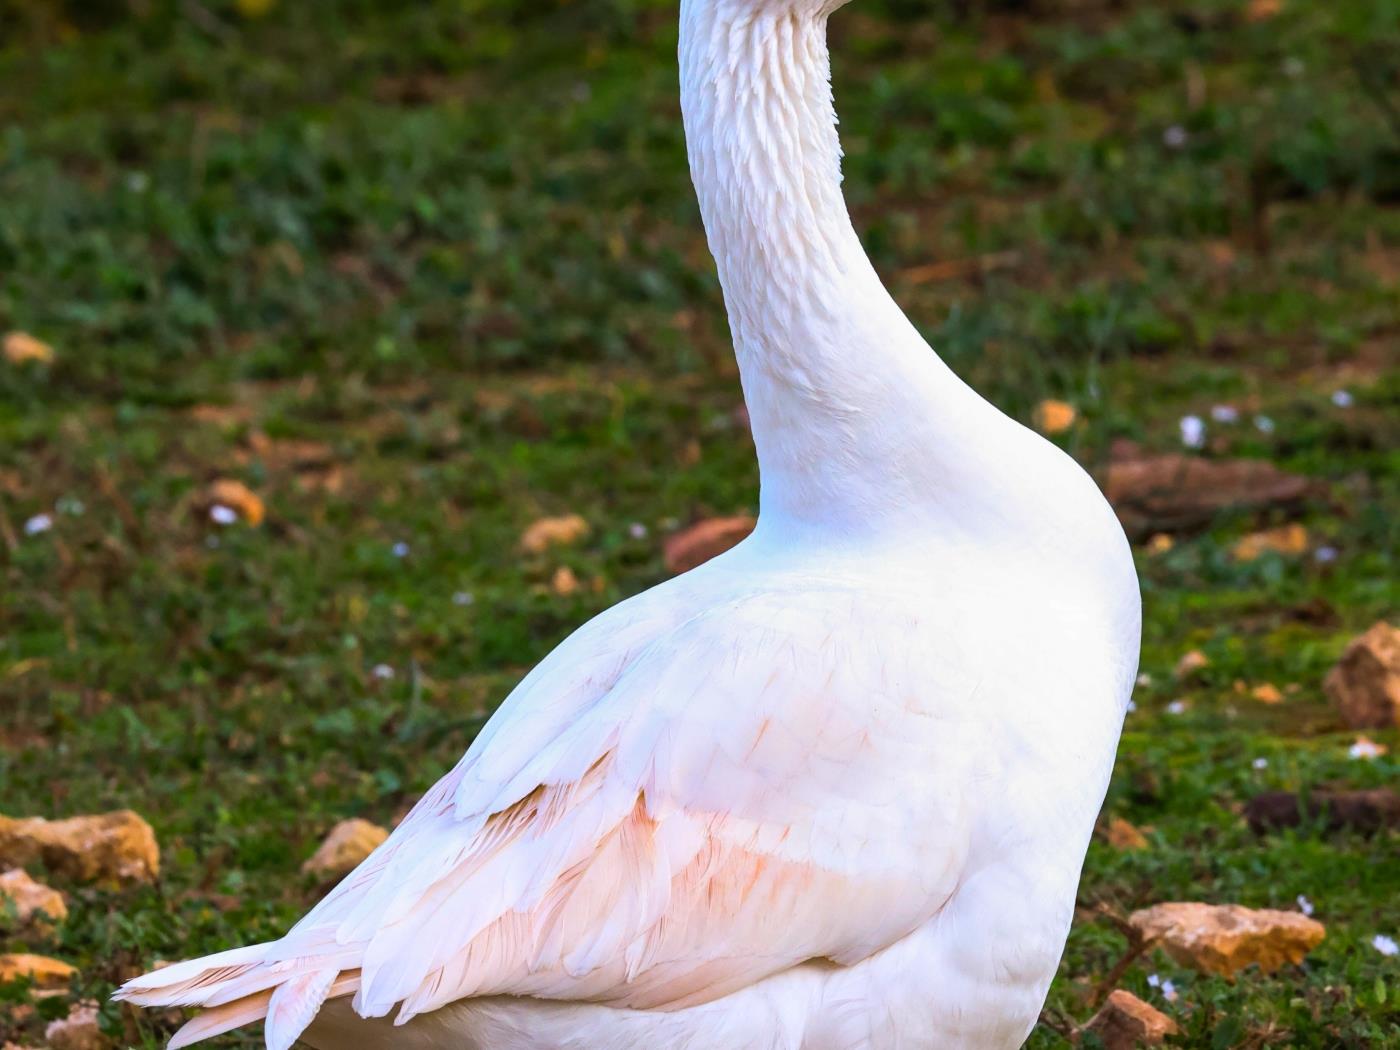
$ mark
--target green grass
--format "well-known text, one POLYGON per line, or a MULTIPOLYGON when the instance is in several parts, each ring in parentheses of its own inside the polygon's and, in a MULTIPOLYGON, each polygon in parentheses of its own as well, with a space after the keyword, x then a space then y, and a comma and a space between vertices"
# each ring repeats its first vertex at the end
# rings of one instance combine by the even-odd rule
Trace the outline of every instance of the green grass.
MULTIPOLYGON (((161 883, 126 893, 68 885, 73 917, 53 939, 0 943, 61 956, 82 969, 73 994, 98 997, 147 964, 279 935, 316 897, 298 867, 333 821, 355 814, 388 823, 453 762, 512 683, 579 621, 663 578, 659 541, 678 521, 753 508, 757 481, 718 289, 688 183, 674 82, 675 4, 633 0, 282 3, 258 19, 221 2, 0 3, 0 330, 25 329, 55 346, 54 364, 0 369, 0 811, 53 816, 131 806, 154 822, 164 850, 161 883), (198 497, 210 479, 240 477, 268 501, 262 528, 213 526, 198 497), (524 558, 515 541, 533 518, 581 512, 594 530, 579 547, 524 558), (568 598, 547 587, 560 564, 586 583, 568 598), (30 537, 23 523, 43 512, 55 527, 30 537)), ((1019 419, 1047 395, 1074 401, 1085 421, 1065 444, 1091 464, 1118 438, 1175 449, 1178 418, 1229 402, 1243 421, 1212 425, 1209 454, 1267 458, 1320 483, 1299 519, 1339 556, 1232 561, 1228 546, 1258 522, 1234 514, 1139 561, 1146 603, 1143 672, 1105 812, 1150 828, 1150 849, 1123 854, 1095 841, 1050 1016, 1077 1019, 1127 943, 1102 913, 1184 898, 1292 908, 1306 894, 1329 934, 1303 966, 1226 982, 1147 955, 1121 983, 1173 1013, 1189 1047, 1400 1045, 1400 964, 1370 946, 1374 934, 1400 935, 1398 839, 1304 829, 1259 837, 1245 829, 1239 808, 1262 789, 1394 783, 1400 740, 1377 762, 1353 761, 1319 683, 1349 637, 1394 614, 1400 432, 1400 8, 1386 0, 1285 1, 1278 16, 1252 22, 1235 0, 923 4, 859 0, 834 23, 849 199, 873 259, 911 315, 958 372, 1019 419), (1278 708, 1252 702, 1234 683, 1296 686, 1278 708), (1170 669, 1192 647, 1213 661, 1188 687, 1170 669), (979 259, 948 280, 915 280, 926 262, 979 259), (1167 1007, 1148 974, 1172 978, 1180 997, 1167 1007)), ((172 1022, 106 1007, 103 1022, 129 1046, 157 1047, 172 1022)), ((0 1040, 37 1041, 41 1018, 0 1011, 0 1040)), ((1030 1045, 1064 1045, 1048 1024, 1030 1045)))

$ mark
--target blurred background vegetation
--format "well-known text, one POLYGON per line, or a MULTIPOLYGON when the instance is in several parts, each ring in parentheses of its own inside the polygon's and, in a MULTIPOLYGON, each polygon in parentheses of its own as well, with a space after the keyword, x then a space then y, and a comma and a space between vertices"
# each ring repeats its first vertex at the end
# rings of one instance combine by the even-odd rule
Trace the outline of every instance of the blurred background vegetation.
MULTIPOLYGON (((48 942, 10 941, 78 964, 72 997, 97 996, 149 963, 278 935, 316 896, 298 867, 334 820, 357 814, 388 824, 448 766, 520 673, 585 617, 665 576, 660 539, 691 520, 754 509, 757 483, 719 293, 689 185, 675 91, 675 0, 315 0, 0 0, 0 333, 29 332, 48 351, 0 365, 0 809, 45 817, 133 806, 155 824, 165 852, 161 883, 134 890, 65 885, 74 915, 48 942), (543 514, 579 513, 592 531, 574 546, 522 554, 519 534, 543 514), (266 509, 259 527, 210 519, 208 485, 239 479, 266 509)), ((1125 947, 1110 914, 1173 898, 1316 907, 1330 935, 1305 966, 1229 982, 1144 957, 1121 980, 1177 1017, 1188 1046, 1381 1046, 1400 1041, 1400 976, 1371 938, 1400 929, 1396 837, 1304 828, 1256 836, 1238 814, 1260 790, 1382 786, 1396 775, 1395 732, 1371 734, 1391 755, 1357 760, 1320 683, 1350 637, 1396 610, 1394 554, 1400 507, 1400 5, 1388 0, 857 0, 832 22, 849 203, 876 265, 935 349, 1001 408, 1028 423, 1046 398, 1073 405, 1077 421, 1055 437, 1090 467, 1130 451, 1181 452, 1183 418, 1204 422, 1191 457, 1263 461, 1315 483, 1301 504, 1240 509, 1142 534, 1146 671, 1106 811, 1146 828, 1147 849, 1092 848, 1075 932, 1036 1047, 1060 1045, 1125 947), (1303 526, 1303 547, 1239 558, 1240 537, 1283 523, 1303 526), (1188 677, 1172 671, 1189 650, 1208 661, 1188 677), (1149 975, 1175 980, 1170 1003, 1149 975), (1251 700, 1268 683, 1284 702, 1251 700)), ((31 1043, 67 996, 29 1013, 19 984, 0 994, 0 1037, 31 1043)), ((104 1008, 103 1025, 125 1045, 155 1047, 172 1022, 104 1008)))

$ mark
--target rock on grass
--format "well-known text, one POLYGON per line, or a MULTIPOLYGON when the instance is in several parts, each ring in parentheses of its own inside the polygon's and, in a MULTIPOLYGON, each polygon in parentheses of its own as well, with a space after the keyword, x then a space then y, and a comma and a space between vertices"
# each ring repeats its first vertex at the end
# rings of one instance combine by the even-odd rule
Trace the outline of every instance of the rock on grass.
POLYGON ((1305 796, 1285 791, 1263 793, 1250 800, 1245 807, 1244 815, 1251 829, 1258 834, 1274 829, 1294 827, 1320 819, 1328 831, 1351 830, 1370 835, 1387 828, 1400 829, 1400 794, 1389 787, 1364 790, 1315 790, 1305 796))
POLYGON ((83 1002, 75 1006, 67 1016, 50 1022, 45 1031, 45 1042, 49 1050, 108 1050, 114 1043, 100 1030, 97 1003, 83 1002))
POLYGON ((44 932, 66 919, 68 913, 65 901, 61 893, 33 879, 22 869, 17 868, 0 874, 0 931, 10 927, 21 930, 30 929, 44 932))
POLYGON ((1138 1047, 1160 1045, 1167 1036, 1178 1033, 1179 1028, 1171 1018, 1126 990, 1119 989, 1110 993, 1104 1005, 1085 1026, 1085 1030, 1096 1034, 1107 1050, 1133 1050, 1138 1047))
POLYGON ((18 819, 0 816, 0 865, 17 866, 41 863, 51 872, 81 883, 104 882, 127 884, 153 881, 159 872, 159 848, 152 827, 134 811, 123 811, 51 821, 40 818, 18 819))
POLYGON ((664 560, 667 570, 673 574, 683 573, 700 565, 732 548, 751 533, 756 523, 754 517, 743 515, 708 519, 685 528, 666 539, 663 548, 664 560))
POLYGON ((1202 971, 1229 976, 1256 964, 1266 973, 1300 961, 1325 937, 1325 926, 1298 913, 1264 909, 1255 910, 1238 905, 1214 905, 1197 902, 1171 902, 1132 913, 1129 921, 1145 939, 1156 940, 1175 961, 1202 971))
POLYGON ((338 878, 348 873, 371 854, 388 836, 388 831, 366 820, 356 818, 341 822, 334 827, 313 855, 303 866, 303 872, 325 879, 338 878))
POLYGON ((60 960, 31 953, 0 954, 0 985, 27 978, 39 991, 52 991, 66 989, 70 980, 77 972, 74 967, 60 960))
POLYGON ((1228 510, 1258 511, 1266 508, 1298 505, 1314 490, 1309 478, 1290 474, 1263 460, 1212 460, 1177 454, 1123 458, 1109 464, 1102 477, 1103 488, 1131 539, 1139 540, 1158 532, 1171 532, 1205 527, 1219 514, 1228 510))
POLYGON ((1353 729, 1384 728, 1400 725, 1400 630, 1383 621, 1377 623, 1349 644, 1338 663, 1324 679, 1324 689, 1346 725, 1353 729))

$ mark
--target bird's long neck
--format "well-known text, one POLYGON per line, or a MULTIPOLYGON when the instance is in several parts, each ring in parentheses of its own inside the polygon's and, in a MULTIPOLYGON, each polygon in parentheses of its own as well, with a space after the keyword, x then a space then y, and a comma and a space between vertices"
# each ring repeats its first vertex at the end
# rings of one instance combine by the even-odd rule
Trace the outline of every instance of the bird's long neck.
POLYGON ((885 291, 857 238, 840 192, 840 149, 830 88, 825 13, 814 0, 683 0, 680 44, 681 96, 692 175, 725 297, 760 463, 763 515, 855 531, 913 517, 919 509, 953 497, 956 479, 972 465, 957 462, 957 435, 970 418, 985 426, 989 408, 940 362, 885 291))

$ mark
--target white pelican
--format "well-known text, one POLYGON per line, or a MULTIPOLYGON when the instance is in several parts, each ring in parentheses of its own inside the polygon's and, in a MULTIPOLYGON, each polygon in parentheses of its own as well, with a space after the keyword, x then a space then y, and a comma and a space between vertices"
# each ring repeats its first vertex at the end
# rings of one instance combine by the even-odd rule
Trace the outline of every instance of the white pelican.
POLYGON ((728 310, 761 469, 760 521, 752 536, 729 553, 608 610, 570 636, 518 685, 457 765, 418 804, 384 844, 281 939, 171 966, 129 982, 117 995, 140 1005, 207 1007, 170 1042, 176 1048, 263 1018, 269 1050, 302 1040, 319 1050, 937 1050, 1017 1047, 1035 1023, 1067 937, 1084 854, 1102 801, 1137 663, 1141 607, 1129 546, 1105 499, 1073 460, 981 399, 938 359, 886 292, 862 249, 843 202, 825 26, 840 0, 681 0, 681 95, 692 174, 728 310))

